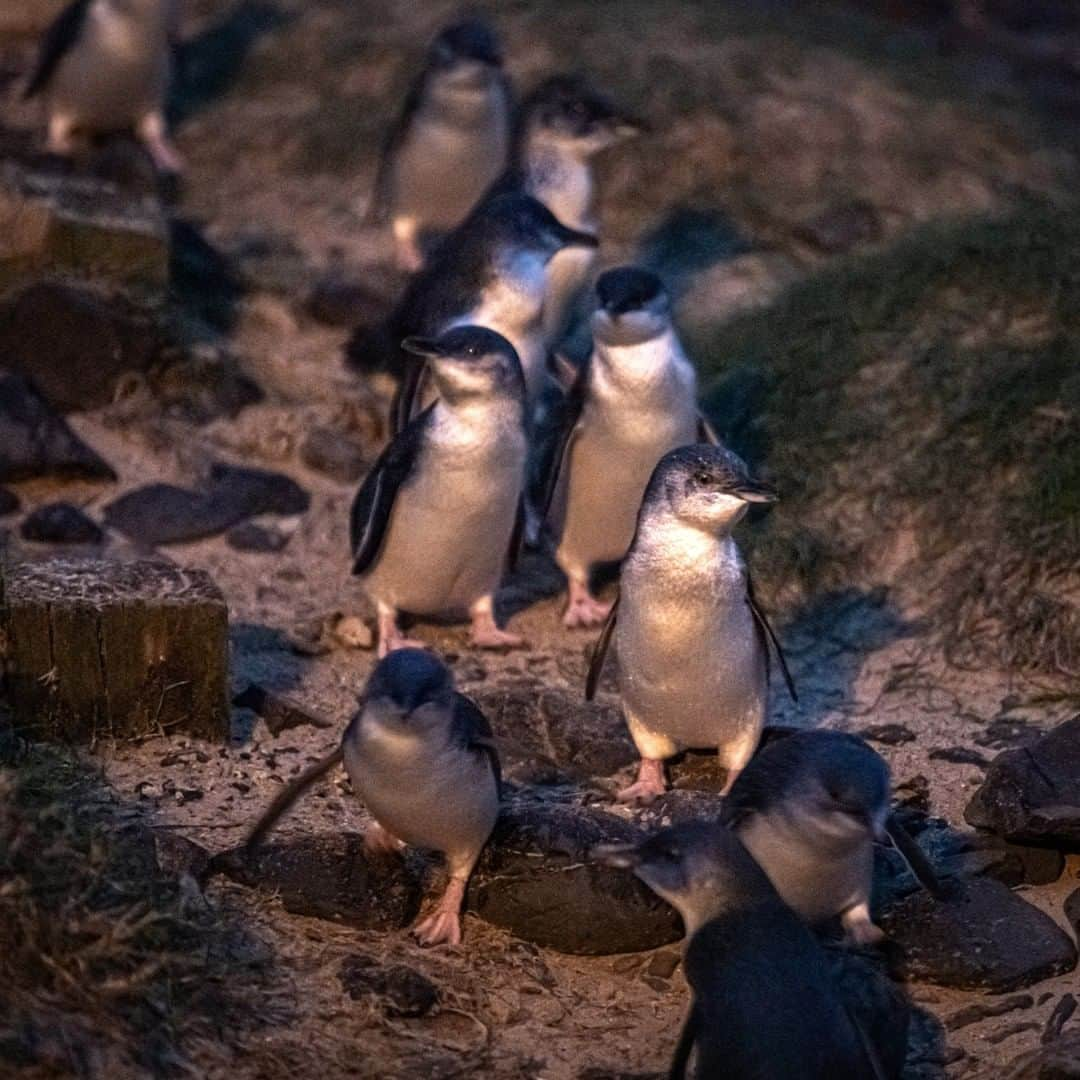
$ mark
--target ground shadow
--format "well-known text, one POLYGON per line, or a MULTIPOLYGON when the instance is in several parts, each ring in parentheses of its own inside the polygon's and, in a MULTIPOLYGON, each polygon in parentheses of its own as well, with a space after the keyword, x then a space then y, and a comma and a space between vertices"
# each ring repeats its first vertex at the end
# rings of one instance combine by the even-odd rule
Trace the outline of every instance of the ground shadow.
MULTIPOLYGON (((230 678, 234 691, 256 682, 264 690, 279 693, 287 693, 301 686, 306 659, 295 652, 290 641, 281 630, 256 623, 239 622, 231 624, 229 630, 230 652, 230 678)), ((234 742, 246 743, 251 740, 256 718, 248 709, 234 710, 232 721, 232 737, 234 742)))
POLYGON ((193 320, 192 330, 199 336, 212 338, 228 334, 236 324, 237 306, 245 290, 230 260, 207 241, 198 225, 191 221, 178 218, 170 221, 170 289, 173 299, 193 320))

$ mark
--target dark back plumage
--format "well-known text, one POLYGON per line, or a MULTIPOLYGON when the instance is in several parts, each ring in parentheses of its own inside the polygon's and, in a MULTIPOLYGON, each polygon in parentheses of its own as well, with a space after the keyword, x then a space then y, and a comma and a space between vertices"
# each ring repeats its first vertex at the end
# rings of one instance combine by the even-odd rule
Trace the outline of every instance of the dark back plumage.
POLYGON ((50 83, 58 65, 79 39, 93 0, 73 0, 56 18, 44 35, 35 68, 23 94, 24 99, 28 99, 42 92, 50 83))

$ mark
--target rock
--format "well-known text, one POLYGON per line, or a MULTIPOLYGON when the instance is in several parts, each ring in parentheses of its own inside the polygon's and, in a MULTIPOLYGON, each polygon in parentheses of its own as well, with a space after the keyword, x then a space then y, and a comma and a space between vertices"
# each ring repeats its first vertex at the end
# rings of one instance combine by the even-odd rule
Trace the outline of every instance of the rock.
POLYGON ((306 466, 344 484, 356 483, 366 472, 369 463, 362 446, 343 433, 330 428, 320 426, 311 429, 300 448, 300 458, 306 466))
POLYGON ((214 858, 213 869, 244 885, 279 895, 285 911, 327 919, 362 929, 395 930, 409 926, 419 911, 421 899, 420 877, 399 856, 373 858, 366 853, 362 837, 357 833, 338 832, 309 835, 248 851, 238 847, 214 858))
POLYGON ((1029 745, 1041 738, 1042 732, 1022 717, 1000 716, 991 721, 984 730, 974 736, 974 740, 978 745, 997 750, 1029 745))
POLYGON ((245 408, 263 401, 265 396, 258 384, 242 370, 236 358, 215 348, 201 346, 163 362, 150 376, 150 386, 164 413, 200 425, 222 417, 234 418, 245 408))
POLYGON ((19 498, 12 492, 4 488, 0 488, 0 517, 9 516, 19 510, 21 505, 19 498))
POLYGON ((889 724, 872 725, 860 730, 858 734, 865 739, 886 745, 895 746, 914 741, 917 737, 905 725, 893 723, 889 724))
POLYGON ((923 891, 912 893, 884 912, 879 923, 902 952, 900 967, 904 977, 944 986, 998 993, 1013 991, 1075 968, 1078 955, 1072 941, 1050 918, 999 883, 987 877, 954 882, 949 899, 936 901, 923 891))
POLYGON ((154 196, 140 197, 95 178, 29 172, 9 163, 0 170, 0 291, 51 274, 102 280, 126 286, 135 285, 163 290, 169 279, 169 240, 165 217, 159 200, 154 196))
POLYGON ((310 726, 323 729, 334 727, 334 722, 329 719, 310 712, 288 697, 266 689, 256 683, 250 683, 246 689, 233 697, 233 704, 238 707, 250 709, 263 719, 273 737, 286 730, 302 726, 310 726))
POLYGON ((438 989, 426 976, 405 965, 382 967, 376 959, 362 954, 352 953, 343 958, 338 976, 343 988, 352 1000, 360 1000, 366 997, 375 997, 386 1015, 394 1017, 422 1017, 427 1015, 438 1005, 440 997, 438 989))
POLYGON ((645 965, 645 969, 649 974, 662 979, 670 979, 681 962, 681 956, 679 952, 668 949, 663 949, 653 954, 645 965))
POLYGON ((246 522, 232 528, 226 536, 226 541, 230 547, 242 551, 265 553, 275 553, 284 549, 290 538, 289 534, 251 522, 246 522))
POLYGON ((894 805, 905 810, 913 811, 925 815, 930 811, 929 788, 929 783, 926 777, 919 773, 894 785, 894 805))
POLYGON ((1029 993, 1010 996, 1000 1001, 985 1003, 979 1002, 964 1007, 944 1019, 945 1028, 950 1031, 955 1031, 990 1018, 1001 1016, 1017 1010, 1034 1007, 1034 999, 1029 993))
POLYGON ((1048 1018, 1040 1039, 1043 1044, 1048 1044, 1059 1038, 1063 1028, 1076 1011, 1077 1001, 1073 994, 1065 993, 1058 1001, 1048 1018))
POLYGON ((305 513, 310 507, 310 498, 307 492, 288 476, 275 471, 238 466, 219 462, 212 466, 209 481, 210 492, 217 499, 235 505, 245 518, 266 514, 289 516, 305 513))
POLYGON ((42 506, 27 516, 20 528, 20 535, 27 540, 45 543, 70 544, 96 544, 102 542, 103 534, 99 526, 78 508, 68 503, 58 502, 42 506))
POLYGON ((0 371, 0 481, 16 481, 45 476, 94 480, 116 480, 116 475, 108 463, 78 437, 61 417, 56 414, 33 386, 21 377, 0 371))
POLYGON ((357 616, 351 615, 339 617, 334 624, 332 630, 333 636, 339 643, 348 648, 359 649, 371 649, 374 645, 374 633, 372 629, 364 620, 357 616))
POLYGON ((796 228, 795 232, 798 237, 826 254, 841 254, 859 245, 879 239, 882 234, 882 224, 876 208, 872 204, 858 200, 832 207, 817 217, 796 228))
POLYGON ((1065 850, 1080 851, 1080 715, 1064 722, 1029 746, 1000 753, 991 763, 984 781, 967 805, 964 815, 969 824, 990 830, 1009 839, 1051 843, 1065 850))
POLYGON ((1080 1033, 1073 1033, 1022 1055, 1005 1067, 1001 1075, 1004 1080, 1080 1080, 1080 1033))
POLYGON ((358 326, 373 326, 384 320, 392 306, 392 301, 359 283, 347 280, 336 274, 329 274, 316 282, 304 305, 304 309, 311 318, 327 325, 352 328, 358 326))
POLYGON ((0 565, 0 635, 6 667, 6 684, 16 727, 40 737, 72 741, 133 738, 150 734, 183 732, 222 740, 229 731, 227 609, 223 596, 205 572, 152 561, 113 562, 54 558, 41 562, 0 565))
POLYGON ((1080 934, 1080 889, 1075 889, 1066 898, 1063 904, 1063 909, 1066 917, 1076 933, 1080 934))
POLYGON ((978 752, 969 748, 960 746, 938 748, 930 751, 928 756, 932 760, 940 760, 956 764, 968 764, 977 766, 981 768, 986 768, 988 764, 988 759, 978 752))
POLYGON ((0 304, 0 367, 29 379, 53 407, 64 413, 98 408, 113 402, 120 380, 130 372, 145 372, 155 363, 164 345, 156 323, 126 299, 82 286, 47 281, 33 284, 0 304))
POLYGON ((470 885, 467 907, 481 918, 535 944, 578 955, 603 955, 648 950, 680 940, 683 933, 678 915, 631 874, 595 864, 588 859, 592 848, 601 843, 629 842, 639 838, 639 832, 627 822, 606 813, 578 807, 522 802, 505 807, 470 885))
POLYGON ((177 877, 187 874, 200 884, 204 881, 210 869, 211 857, 209 852, 199 844, 167 828, 151 829, 156 862, 159 869, 168 876, 177 877))

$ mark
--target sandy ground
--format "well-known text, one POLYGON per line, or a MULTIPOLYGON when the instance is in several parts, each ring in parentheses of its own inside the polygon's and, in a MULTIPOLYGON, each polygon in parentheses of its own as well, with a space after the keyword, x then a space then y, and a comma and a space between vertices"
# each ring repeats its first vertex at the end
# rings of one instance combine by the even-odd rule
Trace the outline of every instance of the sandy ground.
MULTIPOLYGON (((118 489, 75 491, 91 512, 147 480, 190 482, 216 457, 286 470, 311 492, 312 504, 281 554, 237 553, 220 538, 168 549, 168 557, 209 570, 229 600, 235 689, 254 679, 335 720, 334 730, 293 729, 274 739, 248 712, 236 712, 233 738, 224 748, 177 737, 96 748, 106 778, 146 818, 219 851, 236 841, 282 782, 333 747, 373 661, 372 652, 339 648, 316 658, 296 655, 286 642, 299 623, 336 612, 370 615, 358 584, 348 576, 347 513, 354 490, 300 465, 296 447, 313 423, 375 425, 378 401, 343 374, 339 359, 344 332, 317 325, 300 313, 300 302, 320 272, 340 263, 380 290, 392 287, 387 238, 362 224, 377 138, 407 61, 451 6, 440 2, 408 13, 385 6, 290 0, 277 7, 287 17, 249 35, 247 63, 219 97, 190 112, 178 135, 190 172, 177 212, 238 261, 253 287, 239 305, 227 345, 270 396, 235 419, 202 426, 131 415, 122 404, 71 421, 120 473, 118 489), (189 801, 161 789, 164 780, 202 795, 189 801), (336 40, 332 64, 318 50, 336 40)), ((1073 157, 1017 112, 1026 90, 983 58, 966 90, 962 58, 947 63, 903 35, 886 64, 875 37, 830 45, 828 18, 812 33, 787 4, 755 17, 740 5, 671 5, 642 51, 631 23, 605 22, 586 6, 498 5, 514 73, 528 80, 543 71, 588 60, 634 105, 651 104, 657 140, 620 151, 605 171, 605 262, 627 257, 639 236, 664 225, 664 205, 707 206, 755 241, 750 253, 686 266, 683 316, 696 324, 759 301, 822 259, 795 238, 794 226, 838 198, 866 197, 879 209, 886 239, 921 219, 1003 205, 1017 188, 1050 194, 1067 189, 1076 173, 1073 157)), ((577 959, 531 947, 469 918, 463 948, 423 952, 401 934, 362 933, 294 915, 236 886, 216 882, 209 895, 248 922, 275 956, 282 1019, 260 1037, 261 1061, 278 1061, 281 1073, 372 1076, 643 1077, 664 1073, 688 999, 680 972, 665 980, 646 970, 650 956, 577 959), (444 992, 443 1008, 433 1019, 393 1020, 343 994, 336 972, 351 952, 390 956, 429 974, 444 992)), ((951 671, 920 636, 913 608, 860 598, 782 628, 802 698, 796 708, 775 688, 773 721, 851 729, 900 722, 917 737, 900 746, 880 746, 898 782, 926 776, 932 811, 956 825, 983 769, 931 758, 936 748, 977 747, 973 737, 1003 717, 1045 730, 1068 713, 1043 699, 1048 689, 997 673, 951 671)), ((511 617, 530 647, 501 657, 470 651, 463 627, 420 626, 416 633, 451 661, 463 690, 530 685, 580 691, 590 633, 563 631, 560 598, 549 594, 511 617)), ((1052 1003, 1076 981, 1070 975, 1035 987, 1033 1007, 949 1033, 948 1076, 990 1076, 1037 1040, 1052 1003)), ((282 827, 282 833, 363 827, 364 811, 337 777, 319 787, 282 827)), ((941 1019, 978 996, 913 985, 913 996, 941 1019)), ((1064 924, 1060 903, 1078 876, 1074 860, 1057 886, 1028 891, 1029 898, 1064 924)), ((189 36, 212 33, 227 5, 205 0, 192 13, 189 36)), ((206 1075, 248 1075, 241 1066, 219 1066, 207 1052, 206 1075)), ((22 486, 29 506, 52 496, 47 486, 22 486)))

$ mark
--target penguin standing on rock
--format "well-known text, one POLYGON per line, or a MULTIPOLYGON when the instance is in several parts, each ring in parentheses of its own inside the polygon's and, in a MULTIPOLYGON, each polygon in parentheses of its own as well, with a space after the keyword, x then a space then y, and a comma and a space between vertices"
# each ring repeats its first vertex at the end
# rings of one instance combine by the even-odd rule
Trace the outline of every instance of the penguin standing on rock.
POLYGON ((549 261, 558 251, 570 247, 596 248, 595 236, 563 226, 540 202, 526 195, 508 194, 486 202, 441 243, 426 268, 414 277, 390 319, 373 332, 356 332, 346 347, 346 363, 361 373, 387 372, 398 380, 399 388, 394 410, 394 428, 399 431, 414 413, 414 406, 424 398, 419 383, 424 367, 400 345, 407 336, 436 337, 454 327, 469 325, 486 327, 504 336, 514 346, 524 371, 527 393, 534 394, 546 376, 546 352, 541 321, 549 261))
POLYGON ((496 34, 484 21, 470 18, 443 28, 432 44, 424 68, 411 87, 402 111, 384 146, 369 215, 373 222, 391 222, 400 267, 413 272, 423 265, 422 243, 426 233, 446 233, 463 221, 505 165, 510 147, 512 94, 502 68, 502 58, 496 34))
POLYGON ((632 541, 644 489, 658 460, 671 449, 697 441, 716 441, 696 405, 696 372, 684 352, 671 321, 670 302, 659 278, 644 269, 622 267, 605 272, 596 283, 598 305, 592 320, 594 347, 591 359, 581 366, 555 415, 556 433, 546 497, 548 519, 558 539, 556 560, 568 579, 569 598, 563 621, 569 627, 600 625, 610 608, 592 596, 589 587, 590 572, 596 564, 619 562, 632 541))
POLYGON ((345 732, 341 746, 289 784, 277 797, 248 836, 247 848, 254 848, 305 790, 343 761, 352 786, 376 822, 365 835, 365 846, 373 853, 394 853, 407 844, 444 853, 450 881, 431 913, 412 928, 422 945, 461 942, 460 913, 467 881, 494 826, 499 810, 500 767, 492 730, 475 703, 455 690, 450 672, 437 658, 422 650, 400 649, 380 661, 370 675, 359 710, 345 732))
POLYGON ((942 892, 925 857, 890 811, 891 783, 888 766, 882 757, 857 736, 834 731, 807 730, 779 739, 762 748, 735 781, 723 806, 721 820, 733 828, 786 903, 811 926, 839 916, 848 940, 856 945, 875 944, 884 934, 871 920, 869 908, 873 867, 873 843, 891 840, 909 864, 915 876, 934 896, 942 892))
MULTIPOLYGON (((597 232, 595 158, 601 151, 645 131, 645 124, 590 87, 582 77, 561 75, 544 80, 521 104, 511 167, 498 179, 491 193, 520 192, 537 198, 564 224, 586 232, 597 232)), ((578 247, 557 253, 551 263, 543 317, 544 331, 549 347, 555 348, 566 334, 577 303, 585 291, 595 263, 595 252, 578 247)))
POLYGON ((619 660, 618 681, 624 714, 641 759, 636 782, 618 794, 620 802, 650 802, 665 791, 664 760, 687 748, 717 747, 719 760, 727 768, 726 794, 754 752, 766 719, 771 646, 776 649, 792 694, 793 689, 777 640, 754 598, 747 571, 731 532, 751 502, 775 502, 775 489, 751 476, 742 460, 720 445, 683 446, 666 454, 653 471, 640 508, 637 529, 621 571, 619 597, 608 616, 592 658, 586 682, 586 697, 593 697, 609 643, 614 642, 619 660))
POLYGON ((74 0, 59 16, 45 35, 36 68, 23 94, 27 98, 42 94, 47 98, 48 116, 47 148, 53 153, 69 157, 74 152, 76 137, 133 129, 161 173, 180 173, 184 163, 168 138, 165 116, 165 101, 170 79, 172 50, 178 26, 174 0, 74 0))
POLYGON ((453 329, 436 339, 408 338, 403 345, 430 369, 437 399, 393 438, 364 481, 351 510, 352 566, 378 610, 379 654, 418 644, 403 637, 398 625, 398 612, 441 617, 469 614, 472 644, 483 649, 519 646, 523 639, 496 626, 493 597, 520 537, 526 446, 523 379, 517 356, 509 341, 489 329, 473 326, 453 329))
POLYGON ((734 834, 719 824, 689 823, 664 830, 640 844, 609 845, 596 849, 593 856, 606 865, 630 869, 681 914, 689 940, 683 964, 694 998, 668 1075, 683 1079, 693 1056, 696 1080, 840 1080, 894 1080, 903 1071, 910 1011, 904 996, 881 975, 855 958, 829 953, 782 900, 760 867, 734 834), (858 963, 858 979, 848 969, 858 963))

